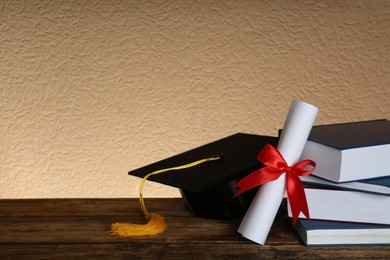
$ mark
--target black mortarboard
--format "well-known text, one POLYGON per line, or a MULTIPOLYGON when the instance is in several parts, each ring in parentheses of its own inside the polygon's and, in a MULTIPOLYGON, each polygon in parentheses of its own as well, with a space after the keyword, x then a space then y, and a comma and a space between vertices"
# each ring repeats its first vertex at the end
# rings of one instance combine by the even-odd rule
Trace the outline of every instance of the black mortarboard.
POLYGON ((149 180, 174 187, 179 188, 182 196, 190 210, 196 215, 207 218, 220 219, 229 219, 244 215, 258 189, 253 189, 236 197, 233 197, 237 190, 234 186, 235 183, 252 172, 263 166, 257 159, 258 154, 266 144, 270 144, 276 147, 278 141, 277 137, 264 136, 249 134, 238 133, 202 146, 149 165, 129 172, 129 174, 143 178, 148 174, 158 170, 174 167, 178 166, 209 157, 220 155, 221 159, 200 164, 196 166, 176 171, 171 171, 151 176, 149 180))

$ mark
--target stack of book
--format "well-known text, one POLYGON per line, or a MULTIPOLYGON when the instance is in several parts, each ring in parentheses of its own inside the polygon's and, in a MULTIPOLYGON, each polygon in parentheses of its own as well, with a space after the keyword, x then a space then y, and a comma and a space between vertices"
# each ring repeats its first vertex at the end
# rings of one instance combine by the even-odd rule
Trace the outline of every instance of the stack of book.
MULTIPOLYGON (((304 244, 309 246, 320 245, 390 245, 390 121, 384 119, 378 120, 317 126, 313 127, 300 159, 309 159, 316 162, 317 167, 311 176, 301 177, 304 187, 310 215, 310 220, 306 220, 302 214, 294 227, 304 244)), ((291 218, 291 210, 288 204, 288 214, 291 218)))

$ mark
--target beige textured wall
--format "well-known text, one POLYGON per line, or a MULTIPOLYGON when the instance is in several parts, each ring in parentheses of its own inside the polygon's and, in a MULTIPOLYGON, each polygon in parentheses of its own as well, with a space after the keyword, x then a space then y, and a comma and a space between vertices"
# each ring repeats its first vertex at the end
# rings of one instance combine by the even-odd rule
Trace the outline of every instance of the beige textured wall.
MULTIPOLYGON (((65 197, 137 197, 136 189, 140 180, 127 176, 128 171, 237 132, 276 135, 278 128, 282 127, 290 102, 294 99, 304 100, 321 108, 316 124, 383 118, 390 119, 390 0, 345 0, 259 1, 255 0, 143 1, 126 0, 110 1, 34 1, 2 0, 0 7, 0 198, 65 197)), ((155 184, 147 184, 145 196, 178 196, 178 190, 155 184)))

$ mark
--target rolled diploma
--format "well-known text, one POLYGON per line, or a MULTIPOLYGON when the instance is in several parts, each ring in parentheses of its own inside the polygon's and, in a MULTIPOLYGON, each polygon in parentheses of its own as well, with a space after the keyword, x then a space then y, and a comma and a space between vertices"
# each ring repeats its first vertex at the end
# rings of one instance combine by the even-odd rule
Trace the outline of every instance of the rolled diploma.
MULTIPOLYGON (((260 188, 253 200, 244 217, 238 230, 242 236, 259 244, 264 245, 266 239, 285 193, 286 185, 286 174, 282 174, 278 179, 264 184, 260 188)), ((293 101, 290 107, 277 148, 282 155, 289 166, 298 162, 309 134, 316 118, 319 109, 303 101, 293 101)))

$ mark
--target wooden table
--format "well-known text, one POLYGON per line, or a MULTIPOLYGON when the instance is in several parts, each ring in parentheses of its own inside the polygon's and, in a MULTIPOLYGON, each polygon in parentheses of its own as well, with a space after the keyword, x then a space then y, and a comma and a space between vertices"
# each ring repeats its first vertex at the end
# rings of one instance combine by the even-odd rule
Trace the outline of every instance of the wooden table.
POLYGON ((287 222, 283 210, 280 210, 268 237, 266 245, 261 246, 242 237, 237 231, 241 218, 230 221, 209 220, 193 216, 186 208, 182 199, 145 199, 149 211, 159 213, 164 216, 169 226, 169 230, 161 235, 131 238, 125 238, 113 236, 108 233, 111 223, 122 222, 144 223, 145 219, 140 210, 137 199, 40 199, 18 200, 0 200, 0 259, 16 259, 20 258, 37 259, 55 259, 60 258, 73 259, 77 258, 126 259, 142 259, 146 258, 159 259, 210 259, 227 258, 262 259, 266 258, 301 259, 339 258, 390 259, 390 247, 315 247, 309 248, 302 245, 291 227, 287 222))

